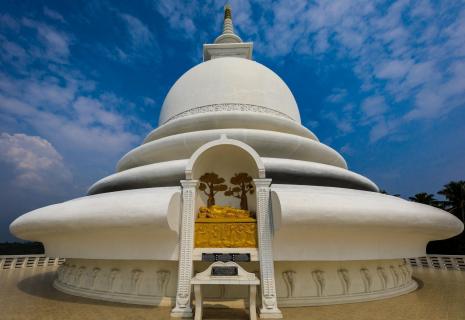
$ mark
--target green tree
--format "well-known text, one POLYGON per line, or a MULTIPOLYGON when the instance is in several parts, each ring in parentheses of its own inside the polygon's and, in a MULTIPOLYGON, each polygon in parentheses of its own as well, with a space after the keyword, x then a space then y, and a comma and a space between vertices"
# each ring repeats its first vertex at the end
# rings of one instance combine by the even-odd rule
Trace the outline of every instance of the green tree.
POLYGON ((445 185, 444 185, 443 189, 437 193, 442 195, 447 199, 444 202, 444 208, 456 216, 464 222, 465 222, 465 181, 452 181, 445 185))
MULTIPOLYGON (((379 193, 380 192, 382 194, 391 195, 390 193, 383 189, 380 189, 379 193)), ((391 196, 400 197, 400 194, 394 194, 391 196)))
POLYGON ((236 187, 230 188, 225 193, 226 196, 233 196, 240 199, 240 206, 242 210, 248 210, 248 206, 247 195, 248 193, 253 194, 254 192, 254 187, 252 183, 253 178, 246 173, 236 173, 230 180, 231 184, 236 185, 236 187))
POLYGON ((409 200, 419 203, 428 205, 438 207, 440 206, 440 202, 434 198, 434 196, 435 195, 424 192, 423 192, 415 194, 413 197, 409 197, 409 200))
POLYGON ((218 176, 218 174, 212 172, 210 173, 206 173, 199 178, 200 182, 199 186, 199 190, 204 192, 208 196, 207 205, 209 207, 215 205, 215 196, 218 192, 227 190, 227 185, 223 184, 225 181, 225 179, 218 176))

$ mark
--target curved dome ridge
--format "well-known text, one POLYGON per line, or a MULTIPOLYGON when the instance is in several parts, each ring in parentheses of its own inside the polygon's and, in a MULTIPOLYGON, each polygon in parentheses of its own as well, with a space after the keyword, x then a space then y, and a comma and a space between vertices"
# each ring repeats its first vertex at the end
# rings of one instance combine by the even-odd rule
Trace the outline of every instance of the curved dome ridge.
POLYGON ((281 78, 268 68, 254 61, 246 59, 233 57, 222 57, 204 62, 192 68, 179 78, 170 90, 164 101, 160 115, 159 123, 162 124, 173 119, 192 114, 219 111, 238 111, 264 113, 290 119, 300 123, 300 116, 296 101, 290 90, 281 78))

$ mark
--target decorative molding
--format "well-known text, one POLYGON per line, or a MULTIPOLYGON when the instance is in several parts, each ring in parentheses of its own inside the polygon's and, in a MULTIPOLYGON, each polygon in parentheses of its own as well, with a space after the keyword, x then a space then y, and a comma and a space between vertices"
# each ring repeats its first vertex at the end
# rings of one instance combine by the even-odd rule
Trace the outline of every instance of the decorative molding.
POLYGON ((402 284, 400 280, 400 276, 398 271, 395 266, 391 265, 389 268, 391 273, 394 285, 394 287, 396 287, 402 284))
MULTIPOLYGON (((402 268, 408 268, 400 258, 393 260, 357 261, 342 261, 324 262, 318 261, 296 262, 274 261, 275 274, 283 277, 284 281, 276 281, 277 303, 279 307, 306 306, 358 302, 382 299, 401 295, 417 289, 417 283, 408 276, 405 283, 399 280, 398 286, 394 286, 390 269, 392 265, 400 275, 402 268), (363 276, 362 269, 367 269, 372 279, 370 292, 366 292, 363 282, 363 276), (347 293, 342 292, 347 285, 347 293), (320 287, 324 290, 319 290, 315 287, 320 287), (320 274, 314 271, 325 272, 320 274)), ((75 295, 101 300, 148 305, 167 306, 173 306, 175 302, 176 290, 176 282, 171 279, 177 279, 178 262, 174 261, 146 261, 112 260, 68 259, 66 263, 58 268, 54 285, 59 290, 75 295), (115 279, 113 291, 109 289, 109 279, 111 271, 116 269, 120 271, 115 279)), ((204 294, 213 300, 230 299, 240 299, 246 297, 247 293, 243 288, 233 287, 228 287, 222 296, 221 290, 214 286, 206 286, 204 294)), ((258 278, 261 273, 256 269, 259 263, 253 263, 250 268, 258 278)))
POLYGON ((372 279, 371 275, 370 270, 365 267, 364 267, 360 269, 360 271, 361 275, 364 286, 364 290, 366 294, 367 293, 371 292, 372 288, 372 279))
POLYGON ((387 288, 388 278, 388 277, 384 268, 384 267, 379 266, 378 268, 377 266, 377 272, 380 279, 381 286, 382 290, 385 290, 387 288))
POLYGON ((115 281, 116 281, 120 273, 120 270, 116 268, 113 268, 110 272, 108 277, 109 287, 109 291, 112 292, 116 291, 115 285, 115 281))
POLYGON ((407 270, 408 275, 407 279, 408 277, 409 281, 411 280, 413 272, 412 266, 408 263, 406 262, 408 261, 404 261, 406 270, 407 270))
POLYGON ((166 270, 159 270, 157 273, 157 278, 159 291, 161 292, 163 296, 166 296, 167 294, 167 289, 168 283, 170 279, 171 272, 166 270))
POLYGON ((312 273, 313 280, 315 281, 317 290, 317 296, 320 297, 325 296, 326 294, 325 290, 326 284, 325 276, 325 272, 321 270, 313 270, 312 273))
POLYGON ((409 267, 405 261, 403 261, 403 263, 398 265, 398 267, 401 272, 403 280, 403 284, 407 284, 411 278, 411 270, 410 265, 409 267))
POLYGON ((100 268, 96 267, 94 269, 93 267, 92 273, 90 279, 90 288, 93 289, 95 285, 95 281, 97 277, 101 270, 100 268))
POLYGON ((250 104, 228 103, 224 103, 222 104, 214 104, 197 107, 188 110, 171 117, 163 123, 163 124, 173 120, 187 116, 204 113, 211 112, 225 112, 238 111, 247 112, 262 113, 288 119, 289 120, 296 121, 284 113, 266 107, 255 105, 250 104))
POLYGON ((77 286, 81 286, 81 281, 83 277, 82 277, 86 270, 86 267, 84 266, 80 266, 82 267, 79 267, 76 273, 75 278, 75 285, 77 286))
POLYGON ((344 295, 348 295, 350 290, 351 281, 349 273, 350 272, 346 269, 338 269, 338 274, 341 281, 342 289, 342 294, 344 295))
POLYGON ((133 294, 138 294, 139 288, 140 280, 143 274, 143 271, 139 269, 133 269, 131 273, 131 292, 135 293, 133 294))
POLYGON ((296 273, 295 271, 290 270, 282 272, 282 275, 286 285, 287 291, 287 298, 289 298, 293 297, 294 293, 294 277, 296 273))

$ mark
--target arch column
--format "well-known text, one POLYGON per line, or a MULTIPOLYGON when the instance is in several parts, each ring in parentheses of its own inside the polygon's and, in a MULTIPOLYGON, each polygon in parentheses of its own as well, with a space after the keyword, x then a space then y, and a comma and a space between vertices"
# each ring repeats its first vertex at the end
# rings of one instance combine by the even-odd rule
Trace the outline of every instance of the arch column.
POLYGON ((191 286, 190 282, 192 277, 193 269, 193 262, 192 257, 193 251, 195 208, 196 188, 198 184, 198 180, 181 180, 182 190, 182 210, 180 234, 180 246, 179 257, 178 278, 176 300, 176 306, 171 310, 171 317, 190 318, 193 316, 191 304, 191 286))
POLYGON ((274 273, 274 266, 272 250, 272 227, 271 214, 270 191, 271 179, 254 179, 257 202, 257 219, 258 235, 260 268, 261 284, 261 298, 262 304, 260 308, 260 318, 283 318, 281 311, 277 308, 277 300, 274 273))

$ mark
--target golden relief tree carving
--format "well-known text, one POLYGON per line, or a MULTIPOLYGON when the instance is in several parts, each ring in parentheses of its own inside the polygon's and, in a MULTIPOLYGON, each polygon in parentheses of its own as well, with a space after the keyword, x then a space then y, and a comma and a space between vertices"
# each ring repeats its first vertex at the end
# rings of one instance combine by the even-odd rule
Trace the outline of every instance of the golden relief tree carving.
POLYGON ((227 190, 227 185, 224 184, 225 180, 224 178, 218 176, 218 174, 213 172, 209 173, 205 173, 199 178, 200 182, 199 186, 199 190, 204 192, 208 196, 207 205, 209 207, 215 205, 215 196, 218 192, 227 190))
POLYGON ((231 184, 236 185, 235 187, 231 188, 224 192, 225 196, 233 196, 240 199, 240 206, 242 210, 248 210, 247 194, 254 194, 254 187, 252 183, 253 179, 251 176, 246 173, 242 172, 243 173, 236 173, 230 180, 231 184))

